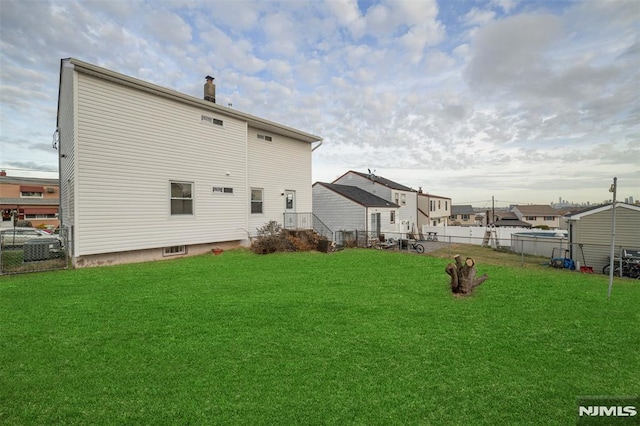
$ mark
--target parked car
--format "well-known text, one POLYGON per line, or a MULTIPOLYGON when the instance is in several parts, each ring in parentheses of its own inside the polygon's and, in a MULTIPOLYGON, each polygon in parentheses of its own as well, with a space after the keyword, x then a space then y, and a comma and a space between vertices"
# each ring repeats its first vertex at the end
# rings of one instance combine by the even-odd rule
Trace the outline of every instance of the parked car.
POLYGON ((62 242, 59 237, 35 228, 23 227, 17 227, 13 228, 0 229, 0 243, 2 248, 22 248, 26 241, 37 238, 58 238, 62 246, 62 242))

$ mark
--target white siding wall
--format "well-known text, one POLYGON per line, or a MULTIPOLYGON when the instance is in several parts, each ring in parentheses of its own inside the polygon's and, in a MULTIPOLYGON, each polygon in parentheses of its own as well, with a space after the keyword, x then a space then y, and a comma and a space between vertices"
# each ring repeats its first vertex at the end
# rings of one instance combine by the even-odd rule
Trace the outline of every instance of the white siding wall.
MULTIPOLYGON (((59 139, 58 150, 60 165, 60 217, 61 227, 68 232, 74 229, 75 213, 75 143, 76 125, 74 108, 76 95, 76 75, 72 67, 66 63, 61 67, 60 97, 59 101, 58 122, 59 139)), ((74 247, 73 234, 69 234, 69 241, 72 252, 74 247)))
POLYGON ((408 221, 411 229, 417 230, 417 194, 413 192, 394 190, 392 190, 392 198, 389 199, 390 201, 395 202, 395 193, 399 193, 399 203, 400 207, 399 212, 399 221, 408 221), (406 200, 404 204, 402 203, 403 195, 405 200, 406 200))
POLYGON ((399 222, 406 221, 417 230, 417 193, 413 192, 396 190, 374 182, 369 179, 353 173, 347 173, 333 183, 355 186, 386 200, 391 202, 395 202, 395 193, 399 193, 399 199, 401 200, 403 193, 405 198, 405 206, 398 202, 401 206, 398 212, 398 217, 395 219, 399 222))
POLYGON ((380 232, 384 234, 388 234, 387 237, 394 238, 399 238, 399 236, 394 234, 400 234, 400 225, 396 219, 396 223, 391 224, 391 211, 396 211, 396 218, 398 217, 398 209, 394 208, 374 207, 369 207, 367 210, 367 214, 368 226, 367 230, 371 232, 375 230, 373 226, 374 225, 370 215, 380 213, 380 224, 381 228, 380 232))
POLYGON ((313 213, 334 232, 342 230, 364 230, 366 225, 366 208, 332 191, 321 185, 317 184, 313 186, 313 213))
POLYGON ((78 204, 76 226, 76 255, 80 255, 246 239, 248 195, 246 175, 247 145, 247 127, 245 122, 181 103, 78 73, 78 101, 76 147, 78 204), (194 215, 170 215, 170 180, 193 182, 194 215), (213 186, 233 187, 234 194, 213 194, 213 186), (223 127, 201 120, 201 114, 223 120, 223 127))
POLYGON ((312 186, 311 144, 249 127, 248 134, 248 192, 252 188, 263 188, 263 214, 251 214, 249 203, 246 208, 249 213, 249 231, 251 235, 256 235, 256 230, 272 219, 282 224, 285 207, 285 197, 281 194, 285 190, 295 191, 295 210, 300 213, 312 211, 312 186), (273 140, 258 139, 257 134, 265 136, 270 136, 273 140))
POLYGON ((375 195, 386 200, 393 201, 391 197, 391 190, 387 187, 382 185, 376 184, 369 179, 353 173, 348 173, 337 180, 333 183, 345 185, 355 186, 375 195))

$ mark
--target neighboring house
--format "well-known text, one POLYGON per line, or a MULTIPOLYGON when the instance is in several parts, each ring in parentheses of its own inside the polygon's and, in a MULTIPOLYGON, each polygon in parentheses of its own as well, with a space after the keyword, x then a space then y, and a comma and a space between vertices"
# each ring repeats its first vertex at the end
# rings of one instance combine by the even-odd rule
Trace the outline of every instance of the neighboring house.
POLYGON ((312 212, 311 168, 313 144, 322 141, 319 137, 198 98, 184 94, 74 59, 62 59, 61 63, 57 123, 61 192, 61 225, 70 233, 70 257, 75 267, 160 259, 167 256, 203 253, 215 246, 230 247, 247 244, 258 228, 271 220, 282 222, 284 212, 312 212))
POLYGON ((519 220, 529 223, 532 227, 541 226, 547 226, 551 229, 560 229, 560 214, 549 205, 515 205, 511 211, 517 216, 519 220))
POLYGON ((431 226, 441 226, 447 224, 447 219, 452 215, 451 211, 452 207, 451 202, 451 198, 421 192, 419 189, 417 198, 418 202, 418 212, 417 214, 419 230, 422 230, 422 225, 431 226))
POLYGON ((376 196, 393 203, 399 206, 399 212, 396 220, 400 225, 399 232, 419 232, 417 227, 418 221, 417 215, 418 211, 417 191, 413 189, 379 176, 353 171, 349 171, 332 182, 341 185, 356 186, 376 196))
POLYGON ((449 225, 456 226, 476 226, 482 224, 477 222, 476 217, 476 213, 474 209, 471 205, 454 205, 451 209, 451 215, 449 219, 449 225))
POLYGON ((398 219, 400 206, 355 186, 316 182, 313 186, 313 212, 331 231, 365 231, 371 238, 375 238, 382 234, 387 233, 391 234, 399 232, 400 226, 398 219))
MULTIPOLYGON (((565 216, 569 237, 571 258, 580 262, 584 266, 590 266, 597 272, 602 272, 603 267, 609 263, 612 232, 612 203, 601 206, 594 207, 565 216)), ((620 248, 633 248, 640 251, 640 206, 621 203, 616 203, 615 213, 616 217, 615 238, 615 257, 619 256, 620 248)))
POLYGON ((513 212, 496 212, 495 216, 496 220, 490 225, 497 227, 509 227, 528 228, 532 227, 530 223, 520 220, 517 215, 513 212))
POLYGON ((46 179, 40 178, 8 176, 3 169, 0 173, 0 211, 2 215, 2 220, 0 227, 6 227, 13 226, 12 219, 13 211, 17 215, 17 219, 31 222, 33 227, 43 226, 54 228, 59 226, 58 211, 60 190, 58 179, 46 179))

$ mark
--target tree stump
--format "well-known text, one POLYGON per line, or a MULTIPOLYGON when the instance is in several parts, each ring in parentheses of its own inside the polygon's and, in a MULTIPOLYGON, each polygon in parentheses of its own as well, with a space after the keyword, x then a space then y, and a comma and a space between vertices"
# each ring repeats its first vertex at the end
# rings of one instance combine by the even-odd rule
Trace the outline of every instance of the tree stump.
POLYGON ((481 284, 488 279, 487 273, 477 278, 476 277, 477 271, 475 267, 475 261, 471 258, 466 258, 464 263, 461 262, 459 254, 454 257, 456 264, 449 263, 446 267, 445 271, 451 278, 451 290, 454 294, 467 295, 471 294, 474 288, 481 284))

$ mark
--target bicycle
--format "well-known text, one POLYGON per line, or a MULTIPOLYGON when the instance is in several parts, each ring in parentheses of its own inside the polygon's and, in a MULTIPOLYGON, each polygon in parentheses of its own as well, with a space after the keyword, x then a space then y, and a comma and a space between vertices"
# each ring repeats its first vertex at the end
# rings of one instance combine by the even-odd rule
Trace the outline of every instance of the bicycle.
MULTIPOLYGON (((620 277, 620 276, 635 279, 640 279, 640 260, 634 259, 623 259, 621 264, 620 259, 614 259, 614 266, 613 275, 620 277)), ((604 275, 610 275, 610 265, 608 264, 604 266, 602 271, 604 275)))
POLYGON ((411 248, 420 254, 424 253, 425 249, 423 245, 417 242, 412 242, 411 244, 411 248))

